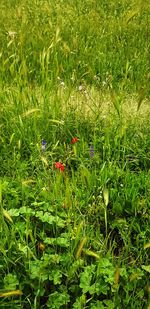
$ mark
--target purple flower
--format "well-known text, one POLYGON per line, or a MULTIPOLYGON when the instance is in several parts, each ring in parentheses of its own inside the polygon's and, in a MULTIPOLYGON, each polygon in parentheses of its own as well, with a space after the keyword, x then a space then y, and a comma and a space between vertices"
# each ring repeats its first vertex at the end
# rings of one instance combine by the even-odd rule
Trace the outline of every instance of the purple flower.
POLYGON ((44 150, 45 152, 47 143, 45 140, 42 140, 41 148, 43 152, 44 150))
POLYGON ((92 145, 90 145, 90 158, 93 158, 94 156, 94 146, 92 145))

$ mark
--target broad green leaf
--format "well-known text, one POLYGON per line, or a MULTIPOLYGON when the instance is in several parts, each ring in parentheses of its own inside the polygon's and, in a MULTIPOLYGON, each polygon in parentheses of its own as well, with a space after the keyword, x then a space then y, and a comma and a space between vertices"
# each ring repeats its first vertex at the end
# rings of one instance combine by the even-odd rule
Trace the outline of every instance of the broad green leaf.
POLYGON ((63 292, 59 292, 55 291, 55 292, 49 295, 49 298, 47 304, 47 308, 54 309, 56 309, 65 308, 65 304, 66 306, 70 299, 70 297, 67 293, 63 292))
POLYGON ((102 301, 96 301, 95 303, 91 304, 90 309, 104 309, 107 307, 104 306, 102 301))
POLYGON ((52 269, 49 275, 49 280, 53 281, 54 283, 54 285, 61 284, 62 272, 60 270, 56 269, 52 269))
POLYGON ((84 271, 81 273, 80 278, 80 288, 82 289, 83 293, 85 293, 89 292, 90 289, 93 276, 93 275, 95 272, 96 265, 93 265, 85 267, 84 271))
POLYGON ((21 206, 20 210, 19 208, 20 214, 25 214, 26 215, 27 214, 34 215, 35 213, 34 209, 33 211, 32 208, 23 206, 22 208, 21 206))
POLYGON ((147 266, 145 265, 140 266, 142 267, 142 269, 150 273, 150 265, 147 266))
POLYGON ((16 290, 16 288, 19 284, 19 282, 16 275, 11 273, 7 274, 4 278, 4 288, 7 290, 16 290))

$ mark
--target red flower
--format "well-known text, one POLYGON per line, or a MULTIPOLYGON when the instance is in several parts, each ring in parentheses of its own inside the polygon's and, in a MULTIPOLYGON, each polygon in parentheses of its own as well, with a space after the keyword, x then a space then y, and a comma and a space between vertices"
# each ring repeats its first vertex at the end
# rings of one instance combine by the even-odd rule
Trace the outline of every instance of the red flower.
POLYGON ((55 163, 55 168, 59 169, 61 172, 64 171, 65 167, 62 163, 58 162, 55 163))
POLYGON ((71 144, 74 144, 78 142, 78 138, 77 137, 74 137, 73 139, 72 137, 71 144))
POLYGON ((55 164, 55 168, 59 169, 61 167, 61 163, 60 162, 56 162, 55 164))
POLYGON ((65 168, 66 167, 62 164, 59 169, 62 173, 63 172, 65 168))

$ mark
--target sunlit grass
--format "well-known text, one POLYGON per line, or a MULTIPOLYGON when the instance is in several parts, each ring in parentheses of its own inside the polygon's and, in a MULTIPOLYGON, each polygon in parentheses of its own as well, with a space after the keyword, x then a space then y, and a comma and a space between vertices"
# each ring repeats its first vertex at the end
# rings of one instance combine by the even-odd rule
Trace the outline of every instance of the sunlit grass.
POLYGON ((0 308, 13 308, 38 309, 44 308, 65 309, 94 309, 147 308, 149 301, 149 255, 150 157, 149 121, 150 113, 149 90, 149 1, 143 1, 85 1, 34 1, 24 0, 19 3, 15 0, 1 0, 0 41, 1 45, 0 54, 0 209, 0 308))

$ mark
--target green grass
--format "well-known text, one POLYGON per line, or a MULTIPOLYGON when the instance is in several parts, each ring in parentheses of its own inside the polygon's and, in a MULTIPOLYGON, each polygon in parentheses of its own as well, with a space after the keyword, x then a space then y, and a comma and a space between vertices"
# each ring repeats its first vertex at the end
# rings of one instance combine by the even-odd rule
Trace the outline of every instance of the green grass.
POLYGON ((0 45, 0 208, 0 308, 40 309, 44 308, 59 309, 102 309, 139 308, 149 309, 150 294, 150 228, 150 130, 149 119, 150 115, 149 102, 149 19, 150 7, 148 1, 79 1, 33 1, 1 0, 0 45), (55 163, 62 162, 64 170, 60 171, 55 163), (78 138, 75 144, 71 142, 74 137, 78 138), (47 144, 42 145, 43 139, 47 144))

